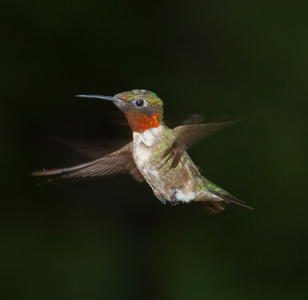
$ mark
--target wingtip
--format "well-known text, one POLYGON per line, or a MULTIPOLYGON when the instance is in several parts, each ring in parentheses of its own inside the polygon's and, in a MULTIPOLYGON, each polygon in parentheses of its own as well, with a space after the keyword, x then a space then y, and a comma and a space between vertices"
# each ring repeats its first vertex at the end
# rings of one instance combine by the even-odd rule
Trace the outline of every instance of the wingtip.
POLYGON ((44 173, 43 175, 44 171, 36 171, 29 173, 29 176, 40 176, 44 175, 44 173))
POLYGON ((30 176, 46 176, 57 175, 62 174, 62 169, 57 169, 47 170, 43 169, 42 171, 35 171, 31 173, 30 172, 30 176))

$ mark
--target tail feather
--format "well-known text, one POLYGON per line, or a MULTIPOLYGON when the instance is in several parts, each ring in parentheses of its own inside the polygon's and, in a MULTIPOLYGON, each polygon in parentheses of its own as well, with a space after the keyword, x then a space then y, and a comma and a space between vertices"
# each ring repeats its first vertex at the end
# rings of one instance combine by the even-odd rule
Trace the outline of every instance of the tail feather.
POLYGON ((225 191, 221 189, 211 189, 210 192, 215 195, 224 200, 227 204, 229 203, 233 203, 240 206, 253 210, 255 209, 251 207, 246 204, 245 202, 238 199, 232 195, 225 191))
POLYGON ((212 194, 212 198, 210 199, 209 200, 207 196, 203 201, 200 198, 198 202, 195 202, 200 206, 205 209, 208 214, 213 214, 218 213, 224 210, 227 204, 232 203, 253 210, 255 209, 249 206, 244 202, 238 199, 229 193, 218 186, 209 181, 205 179, 204 180, 204 184, 205 188, 204 189, 208 192, 212 194))

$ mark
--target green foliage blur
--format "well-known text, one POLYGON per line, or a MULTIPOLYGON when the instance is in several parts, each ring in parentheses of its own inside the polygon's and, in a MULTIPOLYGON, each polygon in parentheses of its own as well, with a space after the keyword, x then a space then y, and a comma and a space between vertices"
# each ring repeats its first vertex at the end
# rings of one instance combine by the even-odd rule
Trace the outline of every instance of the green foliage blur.
POLYGON ((308 269, 307 128, 308 10, 305 1, 200 1, 104 1, 86 0, 65 1, 12 0, 0 2, 1 147, 0 256, 0 293, 2 299, 94 299, 237 299, 308 299, 308 269), (70 148, 52 141, 49 137, 75 137, 100 138, 104 141, 122 137, 122 129, 114 125, 112 114, 118 111, 112 103, 91 99, 74 98, 75 94, 95 94, 110 95, 138 88, 152 90, 162 98, 165 104, 165 118, 179 123, 190 114, 201 113, 210 119, 226 116, 245 120, 200 143, 188 152, 206 177, 256 208, 252 211, 230 205, 224 213, 208 217, 194 204, 183 204, 173 207, 159 203, 148 185, 136 183, 129 175, 60 185, 39 185, 28 174, 35 170, 69 166, 88 160, 85 156, 77 154, 70 148))

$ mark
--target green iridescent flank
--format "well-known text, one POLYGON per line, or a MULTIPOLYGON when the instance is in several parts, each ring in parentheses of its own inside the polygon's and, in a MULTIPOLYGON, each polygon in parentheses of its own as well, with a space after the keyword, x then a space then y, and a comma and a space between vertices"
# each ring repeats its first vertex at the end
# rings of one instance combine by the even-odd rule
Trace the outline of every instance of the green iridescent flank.
POLYGON ((169 139, 172 135, 173 134, 172 130, 165 130, 165 132, 164 132, 166 137, 166 141, 169 141, 169 139))
POLYGON ((161 153, 157 151, 157 152, 152 153, 152 157, 157 157, 161 156, 161 153))

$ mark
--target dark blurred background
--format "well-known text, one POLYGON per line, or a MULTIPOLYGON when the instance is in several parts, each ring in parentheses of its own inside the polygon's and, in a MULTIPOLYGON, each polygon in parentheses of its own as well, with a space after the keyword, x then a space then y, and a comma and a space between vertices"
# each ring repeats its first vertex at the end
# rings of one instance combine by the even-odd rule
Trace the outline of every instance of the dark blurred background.
POLYGON ((307 3, 300 1, 154 1, 17 1, 12 0, 0 2, 1 107, 0 112, 1 149, 0 256, 0 293, 4 299, 274 299, 308 299, 308 244, 307 239, 308 219, 307 178, 307 89, 308 19, 307 3), (190 114, 199 113, 209 117, 248 117, 243 121, 200 143, 188 152, 206 177, 254 207, 254 212, 230 205, 224 213, 208 217, 197 206, 184 204, 173 207, 160 204, 147 184, 138 184, 129 175, 60 185, 36 185, 37 180, 28 176, 31 171, 68 166, 89 160, 68 147, 54 141, 48 137, 99 138, 107 143, 115 138, 122 138, 122 128, 113 121, 124 117, 116 115, 117 109, 112 103, 91 99, 74 98, 76 94, 97 94, 110 95, 138 88, 153 90, 164 100, 166 121, 179 123, 190 114))

